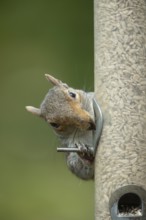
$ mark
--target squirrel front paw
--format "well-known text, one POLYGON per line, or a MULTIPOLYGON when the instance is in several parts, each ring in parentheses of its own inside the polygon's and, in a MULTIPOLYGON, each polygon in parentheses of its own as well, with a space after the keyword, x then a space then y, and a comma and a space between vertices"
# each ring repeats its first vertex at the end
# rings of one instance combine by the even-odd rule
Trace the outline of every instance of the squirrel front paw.
POLYGON ((94 159, 94 154, 93 147, 90 146, 82 143, 77 142, 79 143, 75 143, 76 148, 78 148, 79 149, 78 154, 82 159, 88 160, 92 162, 94 159))

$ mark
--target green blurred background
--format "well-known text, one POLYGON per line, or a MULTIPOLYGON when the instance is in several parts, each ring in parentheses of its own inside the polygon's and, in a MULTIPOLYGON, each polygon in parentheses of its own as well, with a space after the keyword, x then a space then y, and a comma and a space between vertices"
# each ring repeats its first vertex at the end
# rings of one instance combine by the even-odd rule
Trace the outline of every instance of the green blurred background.
POLYGON ((94 185, 92 181, 85 182, 72 175, 66 166, 64 154, 55 152, 58 143, 54 134, 47 124, 43 121, 25 111, 25 106, 30 105, 39 106, 44 96, 47 92, 51 85, 44 79, 44 73, 48 73, 52 74, 73 87, 88 90, 93 90, 93 1, 89 0, 62 0, 58 1, 48 0, 18 0, 1 0, 0 3, 0 130, 0 220, 88 220, 94 219, 94 185))

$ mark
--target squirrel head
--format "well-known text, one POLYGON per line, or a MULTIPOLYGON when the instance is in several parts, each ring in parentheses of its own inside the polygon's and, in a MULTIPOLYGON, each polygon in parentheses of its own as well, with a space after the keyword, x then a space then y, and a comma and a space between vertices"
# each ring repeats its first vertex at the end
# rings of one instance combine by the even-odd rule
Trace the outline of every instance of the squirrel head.
POLYGON ((39 108, 37 108, 30 106, 26 106, 27 111, 31 112, 33 114, 41 117, 51 125, 56 132, 56 133, 61 134, 65 133, 70 130, 74 129, 87 130, 95 130, 95 124, 93 118, 88 111, 85 110, 84 106, 86 95, 86 93, 80 90, 76 90, 72 88, 71 88, 66 84, 57 79, 50 75, 46 74, 45 73, 46 79, 54 85, 48 92, 39 108))

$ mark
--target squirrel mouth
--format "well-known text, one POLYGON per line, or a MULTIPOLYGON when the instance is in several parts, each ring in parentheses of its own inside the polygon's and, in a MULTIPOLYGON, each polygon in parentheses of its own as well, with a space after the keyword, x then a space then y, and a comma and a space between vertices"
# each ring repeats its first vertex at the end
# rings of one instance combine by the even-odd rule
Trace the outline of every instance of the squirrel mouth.
POLYGON ((96 130, 96 126, 93 120, 92 119, 89 123, 88 131, 89 130, 96 130))

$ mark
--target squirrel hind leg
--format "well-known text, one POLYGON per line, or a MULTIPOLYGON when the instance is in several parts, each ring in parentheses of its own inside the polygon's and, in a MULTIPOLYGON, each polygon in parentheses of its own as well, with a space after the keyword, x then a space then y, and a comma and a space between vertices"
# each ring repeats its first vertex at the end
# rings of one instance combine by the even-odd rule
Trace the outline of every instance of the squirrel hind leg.
POLYGON ((85 160, 78 155, 78 154, 74 152, 67 154, 67 165, 71 171, 73 173, 78 177, 84 180, 89 180, 94 178, 94 163, 90 161, 86 160, 85 160))

